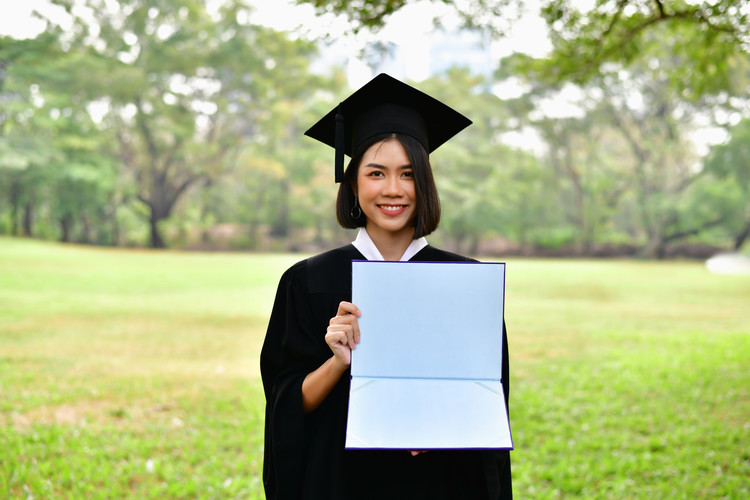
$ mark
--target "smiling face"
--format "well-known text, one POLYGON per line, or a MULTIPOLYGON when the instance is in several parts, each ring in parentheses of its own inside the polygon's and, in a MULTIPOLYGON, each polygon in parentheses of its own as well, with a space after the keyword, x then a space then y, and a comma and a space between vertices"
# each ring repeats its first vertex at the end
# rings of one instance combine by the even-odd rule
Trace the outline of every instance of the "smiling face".
POLYGON ((360 206, 367 218, 366 228, 370 236, 375 240, 380 236, 388 238, 401 237, 412 239, 414 232, 413 222, 417 212, 416 191, 412 165, 404 148, 398 140, 392 138, 375 143, 366 151, 359 166, 355 191, 358 196, 360 206))

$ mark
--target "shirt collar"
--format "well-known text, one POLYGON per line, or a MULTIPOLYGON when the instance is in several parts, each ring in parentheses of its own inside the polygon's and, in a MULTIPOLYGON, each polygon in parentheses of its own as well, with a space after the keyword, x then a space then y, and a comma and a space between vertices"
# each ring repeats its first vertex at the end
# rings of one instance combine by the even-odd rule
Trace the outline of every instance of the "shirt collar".
MULTIPOLYGON (((367 260, 380 261, 386 260, 379 251, 364 227, 359 230, 356 239, 351 243, 367 260)), ((399 260, 402 261, 408 261, 413 257, 421 250, 429 244, 424 237, 421 237, 412 241, 409 246, 399 260)))

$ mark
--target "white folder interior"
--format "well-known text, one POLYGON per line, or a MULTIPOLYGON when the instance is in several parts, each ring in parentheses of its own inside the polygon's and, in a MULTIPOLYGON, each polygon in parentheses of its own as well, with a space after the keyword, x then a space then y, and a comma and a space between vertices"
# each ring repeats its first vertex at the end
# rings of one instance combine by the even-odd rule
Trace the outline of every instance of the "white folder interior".
POLYGON ((346 439, 346 448, 393 448, 416 449, 454 448, 512 448, 512 444, 501 381, 504 292, 504 264, 371 262, 355 261, 352 268, 352 301, 363 311, 359 321, 362 338, 352 355, 352 377, 346 439))

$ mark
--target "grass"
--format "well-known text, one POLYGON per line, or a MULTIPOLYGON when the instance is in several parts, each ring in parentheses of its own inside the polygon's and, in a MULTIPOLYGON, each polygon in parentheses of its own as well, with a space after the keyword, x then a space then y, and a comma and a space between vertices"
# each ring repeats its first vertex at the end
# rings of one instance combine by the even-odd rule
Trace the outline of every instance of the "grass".
MULTIPOLYGON (((278 277, 299 256, 161 252, 86 248, 0 237, 0 498, 263 498, 261 479, 264 400, 258 374, 258 356, 278 277)), ((516 450, 512 454, 516 498, 747 498, 750 494, 750 307, 750 278, 710 275, 700 263, 513 259, 508 262, 506 313, 511 351, 511 423, 516 450)))

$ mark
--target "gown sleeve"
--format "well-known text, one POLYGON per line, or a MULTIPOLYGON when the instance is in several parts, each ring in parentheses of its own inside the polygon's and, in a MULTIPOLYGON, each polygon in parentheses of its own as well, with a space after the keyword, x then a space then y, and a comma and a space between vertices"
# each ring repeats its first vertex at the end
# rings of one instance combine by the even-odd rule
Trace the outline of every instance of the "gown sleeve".
POLYGON ((261 355, 261 372, 266 400, 266 417, 263 477, 267 498, 272 499, 299 498, 300 494, 300 485, 298 480, 303 474, 305 463, 305 417, 302 405, 302 383, 305 377, 325 360, 325 353, 320 352, 320 340, 316 342, 315 325, 311 318, 310 306, 306 291, 305 266, 301 263, 287 270, 280 280, 261 355))

